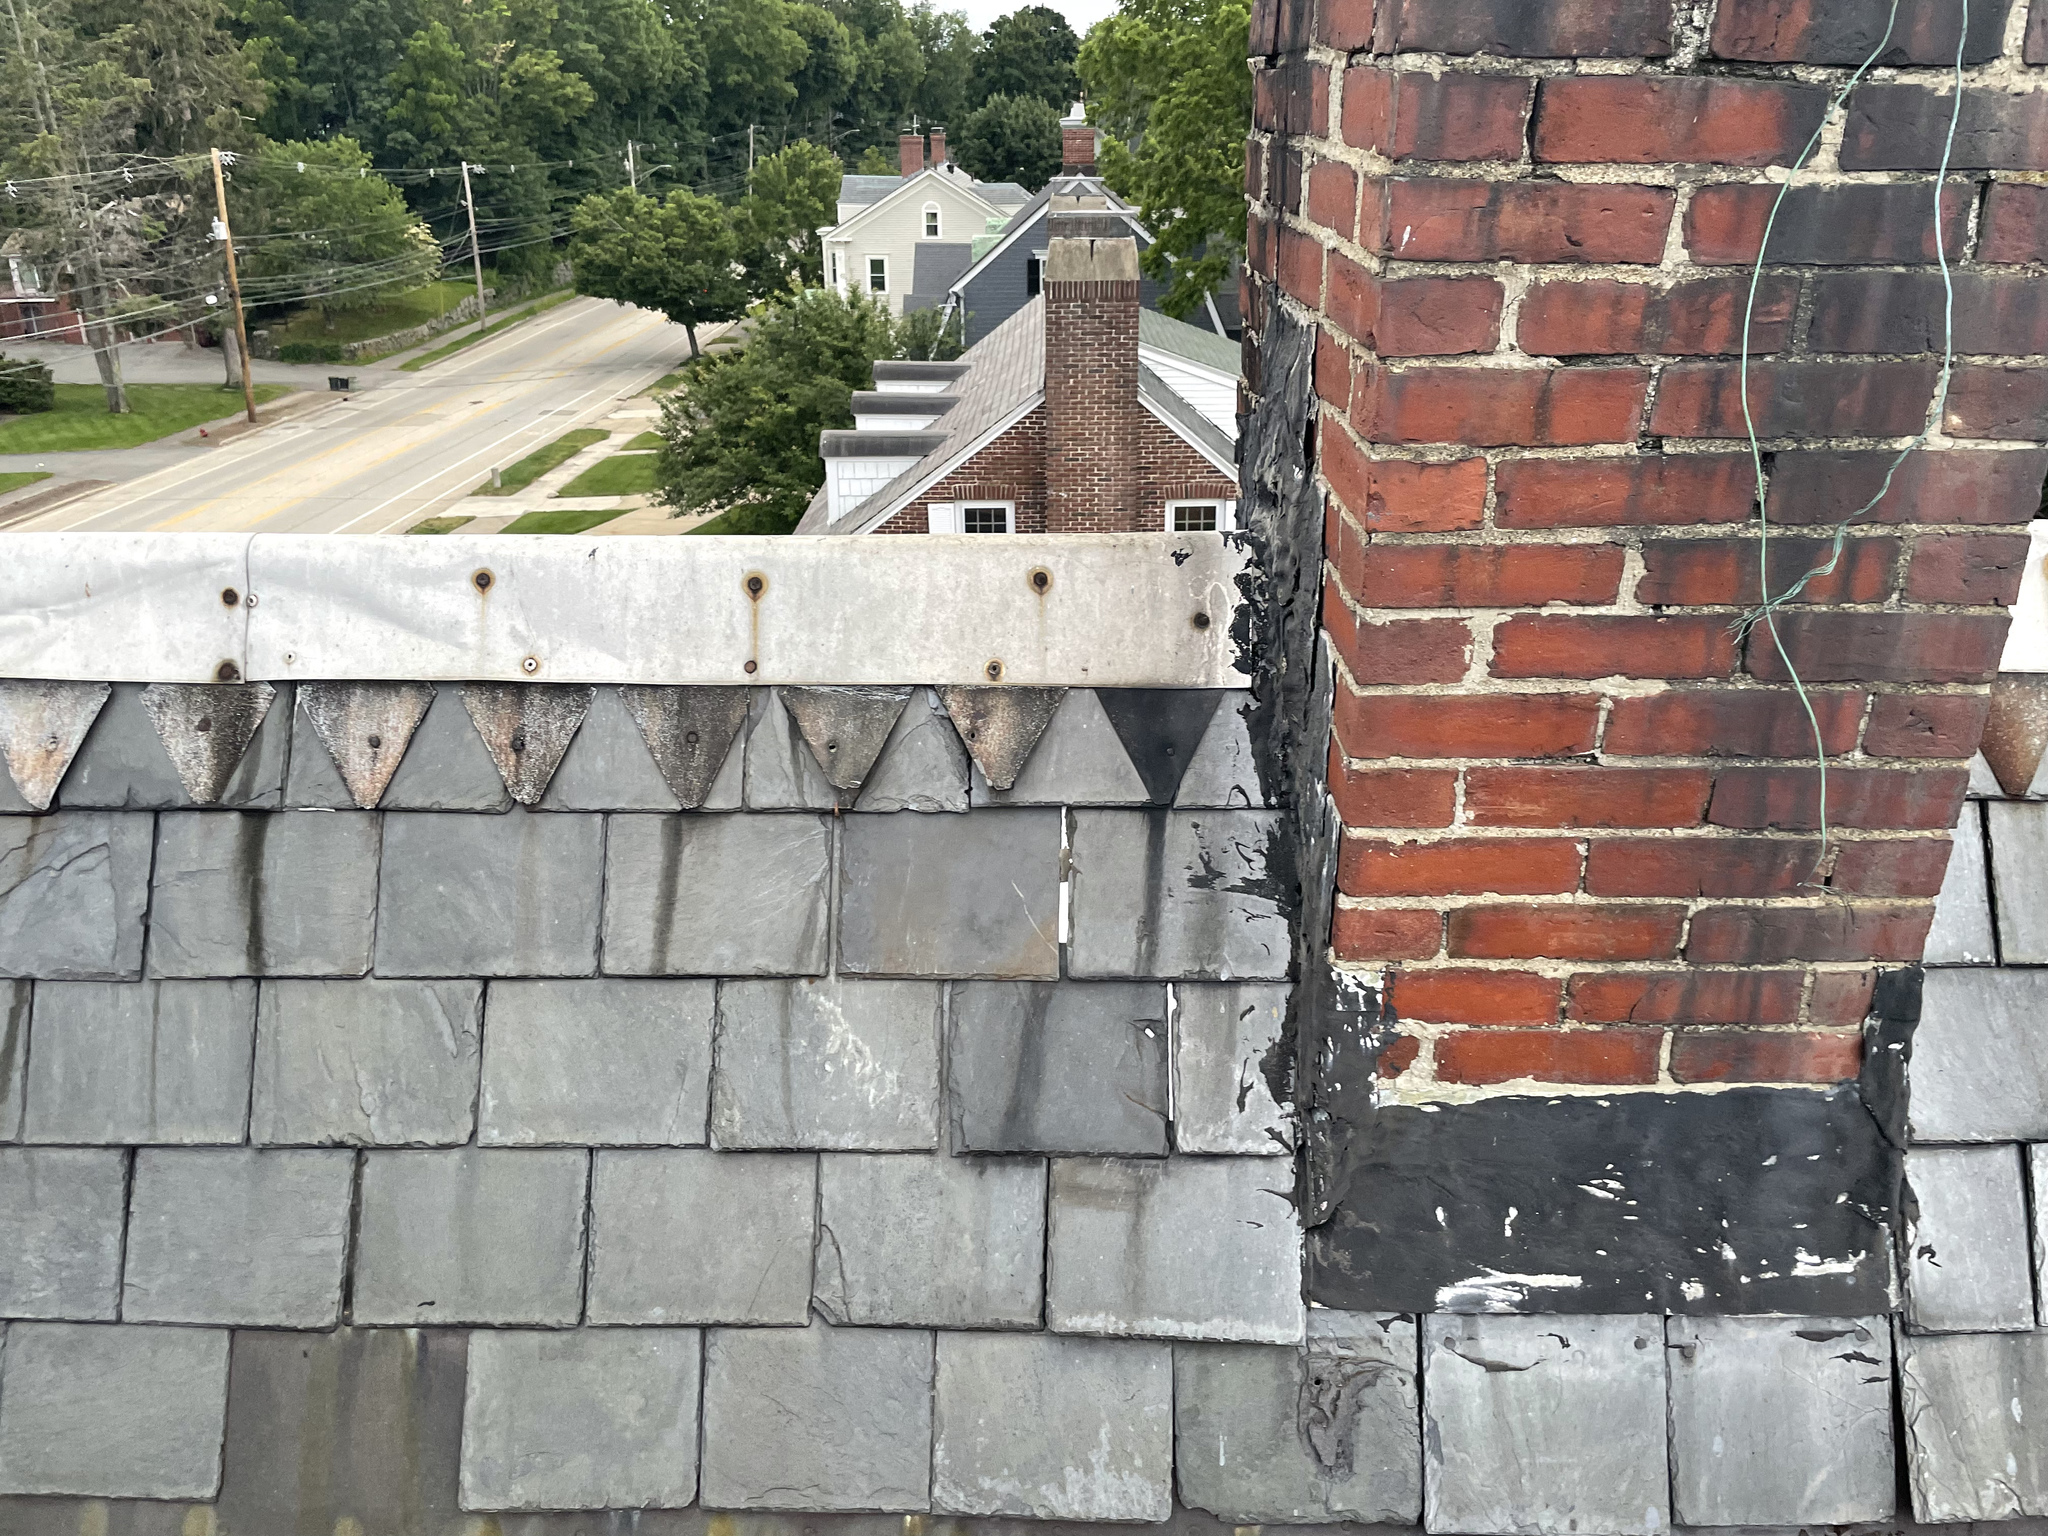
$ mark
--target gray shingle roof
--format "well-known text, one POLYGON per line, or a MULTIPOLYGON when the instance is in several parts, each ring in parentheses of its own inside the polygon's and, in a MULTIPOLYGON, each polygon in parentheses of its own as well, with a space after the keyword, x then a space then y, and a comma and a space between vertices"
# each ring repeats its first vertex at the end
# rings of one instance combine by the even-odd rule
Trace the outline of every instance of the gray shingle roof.
POLYGON ((1150 309, 1141 309, 1139 317, 1139 337, 1141 345, 1169 352, 1204 366, 1217 369, 1235 377, 1241 365, 1239 345, 1207 327, 1189 324, 1150 309))

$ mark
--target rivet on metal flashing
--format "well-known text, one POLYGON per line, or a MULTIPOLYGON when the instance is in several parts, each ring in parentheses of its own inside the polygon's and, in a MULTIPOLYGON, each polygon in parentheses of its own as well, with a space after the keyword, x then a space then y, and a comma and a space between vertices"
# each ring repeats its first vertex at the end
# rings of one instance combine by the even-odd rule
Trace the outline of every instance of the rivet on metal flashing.
POLYGON ((749 660, 744 663, 743 670, 745 673, 751 675, 757 671, 757 663, 753 660, 749 660))
POLYGON ((488 569, 479 569, 472 574, 471 581, 479 592, 487 592, 494 582, 493 573, 488 569))
POLYGON ((217 682, 224 683, 232 683, 239 681, 240 675, 238 666, 232 660, 223 660, 216 669, 215 676, 217 682))
POLYGON ((251 608, 257 606, 258 599, 257 594, 250 592, 244 596, 244 606, 251 608))
POLYGON ((744 588, 751 599, 757 600, 765 594, 768 584, 764 575, 754 572, 747 575, 744 580, 744 588))
POLYGON ((1204 611, 1197 611, 1192 618, 1192 624, 1198 630, 1208 629, 1211 623, 1211 617, 1204 611))
POLYGON ((521 665, 523 671, 529 674, 536 673, 540 667, 540 663, 537 657, 529 655, 523 659, 521 665))
POLYGON ((225 606, 230 607, 236 606, 240 601, 240 595, 236 589, 230 587, 222 590, 221 600, 225 606))
POLYGON ((993 659, 985 664, 984 672, 990 682, 1000 682, 1004 671, 1003 663, 998 659, 993 659))
POLYGON ((1042 595, 1050 589, 1053 579, 1050 571, 1042 566, 1030 570, 1028 577, 1029 583, 1034 590, 1042 595))

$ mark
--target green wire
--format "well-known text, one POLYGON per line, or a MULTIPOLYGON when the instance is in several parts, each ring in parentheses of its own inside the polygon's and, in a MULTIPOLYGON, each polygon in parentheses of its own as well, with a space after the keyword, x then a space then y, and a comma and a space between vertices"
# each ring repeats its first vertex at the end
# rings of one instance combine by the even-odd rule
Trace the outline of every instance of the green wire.
POLYGON ((1959 122, 1968 21, 1968 0, 1962 0, 1954 68, 1954 98, 1940 165, 1934 184, 1934 226, 1937 258, 1944 289, 1944 336, 1943 359, 1927 421, 1916 436, 1895 454, 1876 493, 1834 526, 1829 560, 1807 571, 1783 593, 1771 596, 1768 556, 1770 525, 1762 452, 1749 401, 1750 340, 1755 304, 1771 233, 1794 180, 1817 146, 1826 124, 1889 45, 1896 21, 1898 0, 1891 0, 1886 29, 1878 44, 1836 93, 1821 121, 1794 162, 1770 209, 1752 272, 1744 310, 1739 376, 1741 401, 1756 488, 1759 518, 1759 603, 1734 625, 1738 637, 1745 637, 1759 620, 1764 624, 1785 667, 1813 732, 1818 773, 1820 845, 1814 868, 1816 874, 1825 863, 1829 846, 1827 763, 1824 736, 1809 693, 1783 643, 1775 621, 1775 610, 1796 598, 1815 577, 1832 573, 1841 559, 1849 527, 1878 504, 1888 492, 1905 457, 1924 444, 1944 412, 1953 363, 1953 280, 1946 251, 1942 206, 1959 122))

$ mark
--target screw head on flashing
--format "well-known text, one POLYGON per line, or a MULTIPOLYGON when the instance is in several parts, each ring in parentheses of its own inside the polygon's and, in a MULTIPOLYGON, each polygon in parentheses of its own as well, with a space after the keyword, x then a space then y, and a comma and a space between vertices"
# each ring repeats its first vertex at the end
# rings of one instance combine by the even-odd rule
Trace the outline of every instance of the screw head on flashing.
POLYGON ((984 673, 990 682, 999 682, 1002 678, 1004 670, 1003 663, 998 659, 992 659, 984 666, 984 673))
POLYGON ((494 574, 488 569, 479 569, 472 574, 471 582, 480 593, 488 591, 494 583, 494 574))
POLYGON ((528 674, 536 673, 540 667, 540 662, 537 657, 529 655, 522 660, 521 664, 522 670, 528 674))
POLYGON ((221 600, 224 606, 231 607, 237 606, 240 602, 240 595, 236 589, 229 587, 221 591, 221 600))
POLYGON ((1211 617, 1204 611, 1197 611, 1192 617, 1193 627, 1198 630, 1206 630, 1211 624, 1211 617))
POLYGON ((766 593, 768 585, 766 577, 757 571, 746 575, 743 582, 744 588, 750 599, 757 600, 766 593))
POLYGON ((1051 572, 1043 567, 1035 567, 1028 573, 1029 585, 1041 596, 1050 590, 1053 580, 1051 572))
POLYGON ((216 669, 215 678, 217 683, 234 683, 239 681, 240 675, 238 666, 232 660, 223 660, 216 669))

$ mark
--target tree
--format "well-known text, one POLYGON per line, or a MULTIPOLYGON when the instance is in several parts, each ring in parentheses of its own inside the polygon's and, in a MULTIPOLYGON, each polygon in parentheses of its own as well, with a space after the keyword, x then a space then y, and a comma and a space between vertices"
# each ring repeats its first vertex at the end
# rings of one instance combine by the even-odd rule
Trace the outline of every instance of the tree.
POLYGON ((578 292, 660 311, 687 329, 693 358, 700 355, 696 332, 698 325, 739 318, 745 311, 747 295, 738 264, 739 241, 731 211, 715 199, 679 187, 660 200, 627 189, 585 198, 574 211, 569 249, 578 292))
POLYGON ((818 229, 833 223, 842 168, 838 158, 820 145, 801 140, 756 162, 751 190, 735 211, 735 228, 750 286, 757 297, 822 282, 822 252, 818 229))
POLYGON ((959 163, 977 178, 986 181, 1014 180, 1035 191, 1061 169, 1062 137, 1059 113, 1040 98, 996 95, 968 116, 957 131, 956 153, 959 163))
POLYGON ((743 349, 702 358, 687 365, 681 388, 662 401, 664 446, 659 457, 660 499, 676 514, 718 512, 725 532, 784 533, 791 531, 824 477, 818 446, 822 430, 852 427, 851 394, 870 387, 875 360, 900 354, 903 327, 893 321, 886 307, 865 295, 813 290, 774 302, 761 311, 743 349))
MULTIPOLYGON (((984 33, 975 56, 971 100, 978 106, 996 95, 1036 97, 1063 113, 1079 94, 1079 81, 1074 64, 1081 44, 1061 13, 1043 5, 1029 5, 996 20, 984 33)), ((1233 126, 1242 135, 1247 118, 1233 126)))
POLYGON ((869 175, 894 176, 900 173, 900 161, 889 149, 879 145, 872 145, 861 152, 855 169, 858 174, 869 175))
POLYGON ((967 112, 974 71, 975 38, 964 11, 936 9, 930 0, 921 0, 907 15, 907 21, 922 56, 924 68, 912 106, 920 121, 942 125, 957 125, 967 112))
POLYGON ((1160 304, 1169 315, 1187 315, 1229 275, 1245 248, 1244 125, 1251 119, 1252 83, 1245 53, 1250 14, 1246 0, 1126 0, 1123 8, 1094 27, 1079 54, 1079 70, 1088 90, 1090 120, 1106 129, 1099 162, 1112 188, 1136 201, 1156 241, 1142 256, 1146 272, 1167 285, 1160 304))
POLYGON ((239 164, 230 199, 243 286, 252 305, 272 295, 316 300, 325 310, 341 310, 375 304, 394 291, 428 282, 440 271, 440 248, 425 224, 414 215, 397 189, 382 177, 366 174, 370 157, 350 138, 327 141, 284 141, 239 164))

